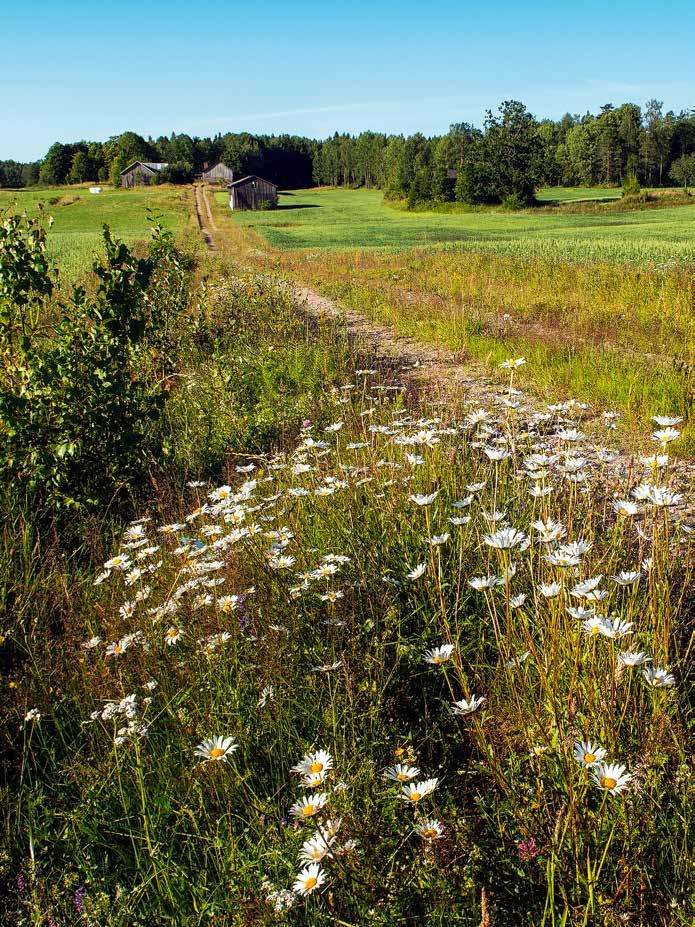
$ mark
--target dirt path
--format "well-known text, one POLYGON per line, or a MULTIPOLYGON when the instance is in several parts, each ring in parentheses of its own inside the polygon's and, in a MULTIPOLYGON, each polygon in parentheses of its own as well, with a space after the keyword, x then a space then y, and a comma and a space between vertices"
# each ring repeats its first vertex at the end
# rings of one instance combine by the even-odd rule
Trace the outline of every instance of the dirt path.
POLYGON ((205 191, 203 186, 195 183, 194 187, 195 203, 197 219, 201 233, 208 248, 212 251, 217 251, 217 246, 211 232, 210 228, 217 230, 212 215, 205 191))

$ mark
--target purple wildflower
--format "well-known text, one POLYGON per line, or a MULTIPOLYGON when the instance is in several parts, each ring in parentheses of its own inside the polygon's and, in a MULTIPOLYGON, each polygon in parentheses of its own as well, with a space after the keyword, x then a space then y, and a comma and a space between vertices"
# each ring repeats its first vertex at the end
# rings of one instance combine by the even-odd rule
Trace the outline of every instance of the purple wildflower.
POLYGON ((538 855, 540 851, 533 837, 520 841, 518 845, 518 855, 521 861, 525 862, 529 862, 538 855))
POLYGON ((79 886, 75 893, 74 903, 76 910, 80 913, 85 913, 84 897, 87 892, 86 888, 83 886, 79 886))

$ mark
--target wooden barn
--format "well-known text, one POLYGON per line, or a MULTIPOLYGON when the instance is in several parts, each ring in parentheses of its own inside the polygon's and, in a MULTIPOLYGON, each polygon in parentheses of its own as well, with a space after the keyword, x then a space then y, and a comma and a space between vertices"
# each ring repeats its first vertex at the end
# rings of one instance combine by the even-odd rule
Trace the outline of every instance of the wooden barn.
POLYGON ((222 163, 211 166, 204 165, 203 169, 196 179, 206 183, 229 183, 234 181, 234 171, 222 163))
POLYGON ((227 184, 230 195, 230 209, 235 210, 255 210, 263 208, 267 205, 272 206, 277 206, 277 185, 263 179, 255 175, 250 175, 227 184))
POLYGON ((168 163, 154 162, 146 162, 136 161, 124 169, 121 173, 121 186, 125 188, 130 188, 144 184, 150 184, 155 176, 164 168, 168 166, 168 163))

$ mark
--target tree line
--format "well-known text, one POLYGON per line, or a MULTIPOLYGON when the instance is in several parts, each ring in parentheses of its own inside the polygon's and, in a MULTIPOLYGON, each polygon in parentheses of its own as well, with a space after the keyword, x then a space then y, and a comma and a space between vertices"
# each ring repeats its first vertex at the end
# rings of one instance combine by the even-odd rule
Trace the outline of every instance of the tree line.
POLYGON ((203 138, 180 134, 147 139, 131 131, 102 142, 54 143, 41 162, 26 165, 13 161, 0 162, 0 186, 56 185, 94 181, 120 182, 120 172, 135 160, 165 162, 169 166, 159 173, 159 182, 188 182, 207 164, 222 162, 239 174, 256 173, 286 189, 316 185, 381 187, 390 198, 407 200, 410 205, 435 202, 504 203, 512 207, 531 204, 538 186, 616 186, 630 181, 634 185, 658 186, 695 184, 695 111, 664 112, 662 103, 652 99, 643 108, 631 103, 603 106, 598 114, 569 115, 557 120, 537 119, 518 101, 504 101, 496 112, 488 111, 482 129, 464 122, 452 124, 446 135, 427 137, 420 133, 407 136, 366 131, 358 135, 337 133, 324 141, 289 135, 255 135, 248 133, 229 133, 203 138))

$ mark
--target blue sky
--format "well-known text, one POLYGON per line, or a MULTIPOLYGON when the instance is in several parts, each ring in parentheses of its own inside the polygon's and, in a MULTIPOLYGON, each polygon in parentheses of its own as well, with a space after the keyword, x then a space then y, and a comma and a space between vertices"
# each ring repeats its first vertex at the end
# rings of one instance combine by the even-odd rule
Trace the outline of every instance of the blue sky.
POLYGON ((34 0, 24 3, 6 1, 0 14, 0 158, 40 158, 54 140, 103 139, 127 129, 155 136, 173 131, 205 136, 220 131, 291 132, 323 138, 334 131, 443 132, 452 121, 482 122, 485 110, 508 98, 521 99, 537 117, 595 110, 606 102, 663 100, 667 109, 695 108, 695 1, 649 2, 620 0, 480 2, 415 3, 410 0, 337 3, 308 0, 269 0, 261 5, 210 0, 204 3, 176 0, 127 0, 111 5, 84 0, 34 0))

